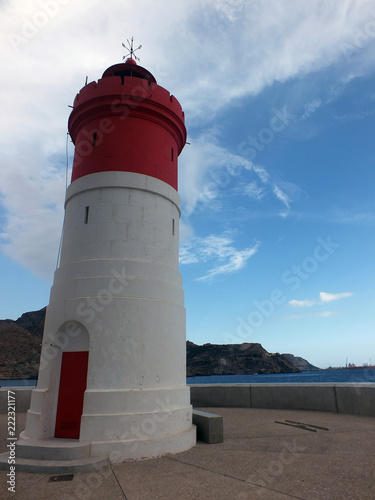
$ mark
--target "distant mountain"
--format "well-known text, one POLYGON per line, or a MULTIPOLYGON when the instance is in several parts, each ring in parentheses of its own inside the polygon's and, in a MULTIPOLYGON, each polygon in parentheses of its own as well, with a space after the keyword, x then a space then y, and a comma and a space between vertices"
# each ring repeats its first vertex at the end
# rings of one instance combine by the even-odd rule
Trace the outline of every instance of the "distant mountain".
POLYGON ((41 346, 41 339, 38 338, 12 320, 0 320, 0 379, 18 379, 37 378, 41 346))
MULTIPOLYGON (((186 346, 187 356, 187 376, 223 374, 281 373, 299 372, 301 370, 312 370, 318 369, 302 358, 296 357, 291 354, 272 354, 268 352, 258 343, 251 343, 220 345, 213 344, 197 345, 187 340, 186 346)), ((0 321, 0 379, 18 379, 37 378, 46 310, 44 308, 38 311, 27 312, 15 321, 8 319, 0 321)))
POLYGON ((23 328, 36 337, 42 340, 43 334, 44 326, 46 311, 46 307, 45 307, 37 311, 28 312, 24 313, 21 317, 16 320, 15 323, 23 328))
POLYGON ((216 375, 280 373, 295 373, 300 371, 295 365, 282 355, 278 353, 272 354, 268 352, 258 343, 247 343, 222 345, 211 344, 197 345, 189 341, 187 343, 187 376, 199 376, 216 375))
POLYGON ((308 361, 301 357, 297 357, 292 354, 288 354, 284 353, 283 356, 289 361, 297 367, 301 371, 306 371, 319 370, 321 369, 309 363, 308 361))

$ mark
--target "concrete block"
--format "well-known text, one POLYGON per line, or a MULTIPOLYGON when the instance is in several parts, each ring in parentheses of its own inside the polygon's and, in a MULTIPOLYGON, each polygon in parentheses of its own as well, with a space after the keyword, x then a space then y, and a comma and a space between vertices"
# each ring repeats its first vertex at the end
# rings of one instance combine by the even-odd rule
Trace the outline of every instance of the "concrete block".
POLYGON ((351 383, 353 384, 336 384, 336 392, 338 412, 344 413, 371 416, 375 416, 375 384, 366 383, 362 384, 361 383, 357 384, 351 383))
POLYGON ((193 424, 197 426, 197 439, 206 443, 211 444, 219 443, 223 442, 223 417, 219 415, 197 410, 193 410, 192 415, 193 420, 193 424))
POLYGON ((334 385, 327 384, 323 385, 315 384, 253 384, 251 388, 251 400, 253 408, 278 409, 304 410, 333 412, 337 412, 337 409, 334 385))
POLYGON ((191 404, 195 407, 250 407, 250 385, 239 384, 223 385, 214 384, 212 385, 190 385, 191 399, 191 404))

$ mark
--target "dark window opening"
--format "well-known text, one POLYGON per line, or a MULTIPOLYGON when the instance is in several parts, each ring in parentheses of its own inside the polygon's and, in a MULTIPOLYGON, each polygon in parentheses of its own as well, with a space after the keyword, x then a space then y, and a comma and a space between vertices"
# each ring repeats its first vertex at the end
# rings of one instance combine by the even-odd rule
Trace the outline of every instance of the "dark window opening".
POLYGON ((95 146, 96 144, 97 136, 97 132, 94 132, 93 135, 93 141, 92 145, 95 146))
POLYGON ((85 224, 88 224, 89 214, 89 206, 86 206, 85 209, 85 224))
POLYGON ((172 219, 172 235, 176 234, 175 233, 175 219, 172 219))
POLYGON ((147 80, 148 82, 148 86, 150 86, 150 81, 148 77, 137 72, 132 69, 129 70, 119 71, 114 72, 114 76, 120 76, 121 80, 121 84, 123 85, 125 76, 135 77, 147 80))
POLYGON ((171 151, 171 161, 175 160, 174 159, 174 150, 172 146, 171 151))

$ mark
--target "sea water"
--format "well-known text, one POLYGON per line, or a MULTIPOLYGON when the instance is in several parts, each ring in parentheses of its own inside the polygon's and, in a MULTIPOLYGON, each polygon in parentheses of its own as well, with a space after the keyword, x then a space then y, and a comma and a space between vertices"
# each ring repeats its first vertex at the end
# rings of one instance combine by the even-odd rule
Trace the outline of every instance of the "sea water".
MULTIPOLYGON (((239 375, 221 375, 203 376, 187 377, 187 384, 236 384, 241 383, 245 384, 268 383, 272 384, 279 383, 370 383, 375 383, 375 369, 365 368, 347 369, 321 370, 315 371, 306 371, 298 373, 239 375)), ((32 379, 27 380, 0 380, 0 387, 29 387, 36 386, 37 381, 32 379)))
POLYGON ((12 387, 35 387, 37 383, 37 380, 33 379, 21 380, 23 379, 15 379, 1 380, 0 378, 0 386, 1 388, 12 387))
POLYGON ((330 370, 308 371, 297 373, 240 375, 219 375, 203 376, 187 377, 187 384, 235 384, 242 383, 246 384, 267 383, 273 384, 278 383, 366 383, 375 383, 375 369, 365 368, 357 368, 355 369, 338 369, 330 370))

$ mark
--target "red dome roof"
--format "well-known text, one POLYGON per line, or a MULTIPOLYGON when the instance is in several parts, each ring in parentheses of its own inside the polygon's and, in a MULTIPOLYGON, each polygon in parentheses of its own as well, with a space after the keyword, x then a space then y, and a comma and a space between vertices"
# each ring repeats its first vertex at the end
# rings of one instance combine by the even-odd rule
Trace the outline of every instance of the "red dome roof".
POLYGON ((116 64, 106 69, 102 76, 102 78, 117 76, 124 77, 128 76, 142 78, 147 80, 151 83, 157 83, 154 77, 148 70, 137 64, 135 60, 129 58, 123 63, 116 64))

